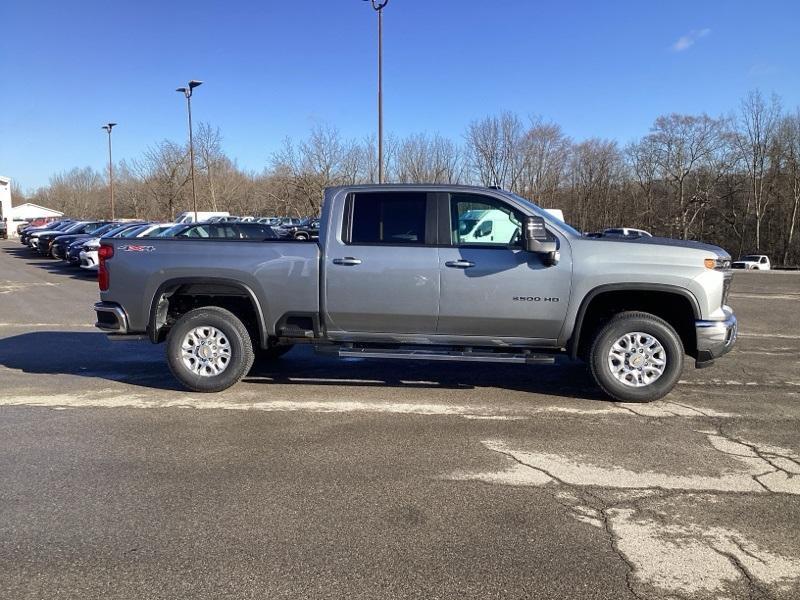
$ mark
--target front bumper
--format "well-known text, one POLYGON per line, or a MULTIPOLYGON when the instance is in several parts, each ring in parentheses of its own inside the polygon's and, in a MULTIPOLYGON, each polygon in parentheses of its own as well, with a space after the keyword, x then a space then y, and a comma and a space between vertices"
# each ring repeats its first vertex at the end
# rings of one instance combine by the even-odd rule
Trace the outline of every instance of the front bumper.
POLYGON ((98 256, 97 250, 90 251, 82 250, 79 255, 80 267, 84 269, 89 270, 98 271, 98 256))
POLYGON ((733 312, 729 307, 725 307, 726 319, 718 321, 695 320, 695 327, 697 343, 697 356, 696 363, 698 367, 710 366, 714 360, 729 352, 735 344, 738 333, 738 325, 737 320, 733 312))

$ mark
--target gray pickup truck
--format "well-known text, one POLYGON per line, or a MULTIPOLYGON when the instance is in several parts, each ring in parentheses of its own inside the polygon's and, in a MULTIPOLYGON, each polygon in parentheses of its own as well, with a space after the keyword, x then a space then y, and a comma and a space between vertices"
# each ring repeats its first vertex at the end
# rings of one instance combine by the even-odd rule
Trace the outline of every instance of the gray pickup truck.
POLYGON ((307 343, 342 357, 469 361, 530 364, 553 363, 559 354, 587 361, 598 385, 613 399, 645 403, 665 396, 677 383, 687 354, 702 368, 733 348, 738 323, 726 300, 732 276, 730 255, 718 247, 694 242, 654 238, 588 238, 527 200, 503 190, 449 185, 375 185, 330 188, 326 192, 318 242, 276 240, 164 239, 110 240, 101 242, 99 280, 102 301, 96 304, 97 326, 114 337, 137 337, 167 343, 167 361, 175 377, 192 391, 221 391, 240 381, 250 370, 256 354, 275 360, 296 344, 307 343))

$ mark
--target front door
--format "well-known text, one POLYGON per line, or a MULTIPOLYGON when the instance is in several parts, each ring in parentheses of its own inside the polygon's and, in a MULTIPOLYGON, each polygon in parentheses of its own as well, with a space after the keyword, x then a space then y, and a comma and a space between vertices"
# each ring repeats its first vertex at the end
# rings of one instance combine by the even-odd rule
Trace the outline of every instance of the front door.
POLYGON ((441 276, 441 298, 437 333, 446 335, 477 336, 555 340, 560 333, 568 307, 571 282, 571 256, 568 245, 551 232, 559 240, 562 260, 555 266, 547 266, 539 255, 524 251, 521 240, 523 215, 518 209, 496 198, 474 194, 451 194, 449 198, 450 228, 450 245, 439 249, 439 264, 441 276))
POLYGON ((435 334, 440 290, 438 250, 435 246, 435 205, 426 192, 386 191, 388 192, 351 193, 346 202, 342 229, 328 239, 324 269, 324 309, 327 328, 332 337, 341 337, 341 332, 380 334, 435 334))

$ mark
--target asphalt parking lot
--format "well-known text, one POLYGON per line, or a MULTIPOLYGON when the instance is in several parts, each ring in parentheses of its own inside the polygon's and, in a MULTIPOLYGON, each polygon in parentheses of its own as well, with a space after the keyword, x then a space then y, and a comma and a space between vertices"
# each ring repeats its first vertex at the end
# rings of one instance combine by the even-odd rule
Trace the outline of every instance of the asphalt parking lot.
POLYGON ((709 370, 687 366, 680 384, 666 400, 647 405, 612 404, 596 392, 583 365, 564 362, 559 367, 434 364, 356 360, 343 363, 297 347, 274 365, 257 365, 245 382, 221 394, 201 395, 179 390, 165 365, 162 347, 139 342, 111 342, 92 328, 96 285, 91 276, 32 255, 15 241, 2 241, 0 253, 0 598, 572 598, 799 598, 800 589, 800 273, 736 273, 731 301, 740 320, 741 337, 735 350, 709 370))

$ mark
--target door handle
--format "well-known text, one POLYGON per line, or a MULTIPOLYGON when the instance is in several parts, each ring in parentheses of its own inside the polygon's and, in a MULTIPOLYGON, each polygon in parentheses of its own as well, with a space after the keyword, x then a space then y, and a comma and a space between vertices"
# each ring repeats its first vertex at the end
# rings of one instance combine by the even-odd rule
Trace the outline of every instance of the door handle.
POLYGON ((465 260, 456 260, 450 261, 445 262, 445 266, 452 268, 457 268, 464 269, 474 267, 475 263, 465 260))
POLYGON ((338 265, 353 266, 358 265, 362 263, 361 259, 356 258, 352 257, 345 257, 343 258, 337 258, 333 259, 332 263, 338 265))

